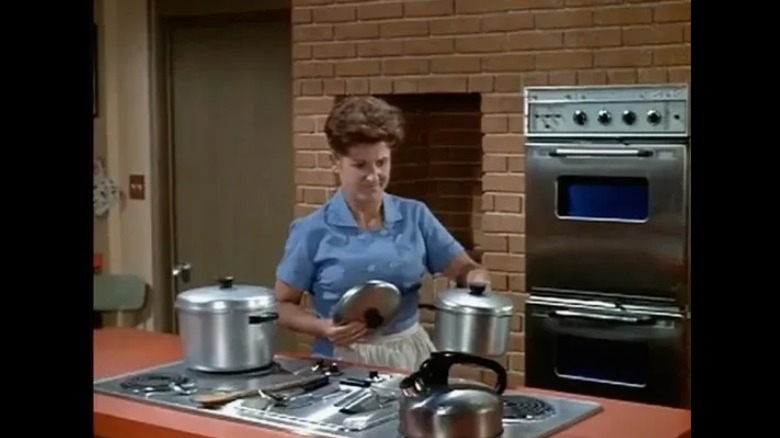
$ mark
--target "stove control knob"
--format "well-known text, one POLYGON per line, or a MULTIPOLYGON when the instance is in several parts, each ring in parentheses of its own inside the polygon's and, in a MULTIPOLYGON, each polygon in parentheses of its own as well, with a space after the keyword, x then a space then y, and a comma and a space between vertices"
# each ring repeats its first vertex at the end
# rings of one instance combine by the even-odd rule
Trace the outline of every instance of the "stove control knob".
POLYGON ((655 110, 649 110, 647 114, 647 118, 648 122, 654 125, 657 125, 661 120, 661 116, 659 112, 655 110))
POLYGON ((587 120, 587 116, 584 112, 580 110, 576 110, 574 113, 573 118, 574 122, 579 125, 583 125, 585 124, 587 120))
POLYGON ((339 372, 339 368, 337 363, 334 362, 330 364, 328 368, 328 372, 333 373, 337 373, 339 372))
POLYGON ((600 110, 598 114, 598 121, 602 124, 606 124, 610 123, 612 117, 610 112, 606 110, 600 110))
POLYGON ((622 115, 622 118, 625 124, 629 125, 633 125, 635 123, 636 119, 636 115, 633 111, 629 110, 625 110, 622 115))
POLYGON ((369 374, 369 379, 375 380, 378 379, 379 375, 378 371, 370 371, 369 374))

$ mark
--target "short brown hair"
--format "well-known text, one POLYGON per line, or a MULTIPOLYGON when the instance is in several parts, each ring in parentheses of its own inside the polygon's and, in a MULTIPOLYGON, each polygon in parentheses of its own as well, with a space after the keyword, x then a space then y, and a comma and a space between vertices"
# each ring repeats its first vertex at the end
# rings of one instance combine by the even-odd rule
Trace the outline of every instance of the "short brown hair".
POLYGON ((405 132, 403 115, 398 108, 377 97, 371 96, 348 96, 336 102, 325 123, 325 132, 330 148, 338 154, 343 155, 347 154, 350 148, 358 144, 384 142, 391 147, 403 142, 405 132))

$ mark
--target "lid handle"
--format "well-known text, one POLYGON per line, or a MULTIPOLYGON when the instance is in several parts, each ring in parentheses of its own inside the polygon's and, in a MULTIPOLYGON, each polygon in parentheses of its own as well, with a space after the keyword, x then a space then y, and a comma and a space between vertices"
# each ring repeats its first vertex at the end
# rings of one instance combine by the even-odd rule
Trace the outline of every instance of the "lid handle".
POLYGON ((469 283, 468 286, 470 295, 476 295, 478 296, 483 295, 487 287, 487 285, 482 283, 469 283))
POLYGON ((233 288, 233 284, 234 278, 231 276, 226 276, 228 277, 223 277, 218 279, 219 287, 221 289, 229 289, 233 288))

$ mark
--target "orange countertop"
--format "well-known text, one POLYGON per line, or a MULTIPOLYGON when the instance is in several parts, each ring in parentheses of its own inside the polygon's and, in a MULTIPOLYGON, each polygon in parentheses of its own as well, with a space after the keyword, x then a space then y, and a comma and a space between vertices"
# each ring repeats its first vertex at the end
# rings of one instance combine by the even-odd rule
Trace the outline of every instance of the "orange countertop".
MULTIPOLYGON (((95 393, 93 397, 93 413, 94 435, 103 438, 292 438, 298 436, 293 433, 266 429, 260 426, 206 416, 95 393)), ((525 392, 563 396, 597 401, 603 405, 603 412, 555 435, 556 438, 690 438, 691 414, 689 410, 675 409, 525 388, 525 392)), ((94 331, 93 342, 94 348, 93 373, 95 380, 179 360, 183 357, 178 336, 127 328, 105 328, 94 331)))

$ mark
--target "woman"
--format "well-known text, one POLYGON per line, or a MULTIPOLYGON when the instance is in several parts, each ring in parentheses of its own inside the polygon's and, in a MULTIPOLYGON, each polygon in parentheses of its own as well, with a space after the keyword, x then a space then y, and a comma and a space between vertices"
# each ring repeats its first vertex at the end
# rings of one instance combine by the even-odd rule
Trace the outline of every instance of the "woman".
POLYGON ((489 284, 489 274, 468 256, 462 245, 444 228, 427 206, 418 201, 385 193, 391 172, 391 148, 401 143, 404 137, 403 119, 399 110, 377 97, 347 97, 335 105, 326 121, 325 131, 331 151, 333 167, 341 186, 326 203, 307 216, 293 220, 284 253, 277 270, 276 290, 280 325, 316 337, 313 354, 350 361, 411 371, 416 370, 435 348, 419 321, 418 292, 425 272, 440 273, 457 282, 489 284), (370 333, 362 322, 354 322, 339 326, 330 321, 331 308, 345 292, 354 286, 375 279, 394 283, 402 292, 400 315, 380 333, 370 333), (310 314, 299 306, 303 292, 311 293, 315 310, 321 317, 310 314))

